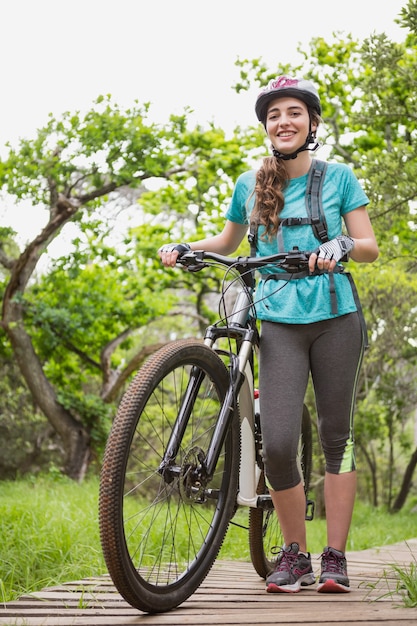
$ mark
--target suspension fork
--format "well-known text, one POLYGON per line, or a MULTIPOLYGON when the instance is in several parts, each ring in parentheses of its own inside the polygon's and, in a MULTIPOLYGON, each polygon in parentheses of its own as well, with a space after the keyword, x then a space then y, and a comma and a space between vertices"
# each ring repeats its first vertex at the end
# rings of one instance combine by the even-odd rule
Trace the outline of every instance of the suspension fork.
POLYGON ((175 468, 174 463, 191 414, 194 403, 205 376, 204 372, 196 366, 192 366, 189 379, 171 434, 162 460, 157 471, 164 476, 166 482, 170 483, 178 473, 180 468, 175 468))
MULTIPOLYGON (((213 434, 206 453, 205 458, 200 458, 202 476, 207 480, 211 479, 214 474, 223 444, 234 413, 239 392, 245 377, 245 368, 252 351, 252 336, 253 330, 241 329, 236 331, 239 338, 244 335, 238 355, 230 354, 230 383, 223 401, 213 434)), ((158 469, 168 483, 172 482, 179 473, 181 469, 175 462, 191 413, 193 405, 205 376, 204 372, 197 366, 193 366, 184 396, 169 439, 164 456, 158 469)), ((216 339, 222 336, 230 336, 230 331, 225 331, 221 329, 211 327, 206 334, 205 343, 208 347, 212 347, 216 339)))

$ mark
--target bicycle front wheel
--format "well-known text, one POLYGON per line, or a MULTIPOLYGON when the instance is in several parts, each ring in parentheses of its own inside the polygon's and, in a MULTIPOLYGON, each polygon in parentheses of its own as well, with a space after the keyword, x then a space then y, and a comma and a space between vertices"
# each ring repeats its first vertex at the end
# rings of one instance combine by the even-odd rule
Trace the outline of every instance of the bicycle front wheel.
MULTIPOLYGON (((264 579, 273 571, 277 556, 277 551, 284 543, 277 515, 271 503, 271 508, 267 510, 259 508, 251 508, 249 512, 249 540, 251 560, 256 572, 264 579)), ((308 409, 304 404, 298 457, 304 481, 304 490, 307 498, 311 478, 312 462, 312 424, 308 409)), ((269 494, 266 484, 264 470, 262 468, 257 490, 257 494, 269 494)))
POLYGON ((126 391, 119 408, 106 447, 100 481, 99 516, 101 544, 109 573, 117 589, 129 604, 146 612, 165 612, 184 602, 199 586, 212 566, 224 539, 230 519, 235 511, 240 453, 239 420, 234 411, 213 477, 207 477, 202 470, 206 452, 216 426, 219 413, 230 383, 228 370, 215 352, 197 340, 183 340, 170 343, 152 356, 139 371, 126 391), (174 430, 177 444, 171 447, 169 468, 164 467, 167 446, 174 430), (179 429, 178 415, 182 415, 183 427, 179 429))

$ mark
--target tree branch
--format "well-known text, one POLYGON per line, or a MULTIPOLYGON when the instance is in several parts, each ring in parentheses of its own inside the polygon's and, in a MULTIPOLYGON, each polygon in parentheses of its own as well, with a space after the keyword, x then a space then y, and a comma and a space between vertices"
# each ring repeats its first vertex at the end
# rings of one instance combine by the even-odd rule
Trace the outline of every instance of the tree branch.
POLYGON ((12 271, 16 263, 16 260, 11 258, 6 254, 1 246, 0 247, 0 264, 7 269, 12 271))

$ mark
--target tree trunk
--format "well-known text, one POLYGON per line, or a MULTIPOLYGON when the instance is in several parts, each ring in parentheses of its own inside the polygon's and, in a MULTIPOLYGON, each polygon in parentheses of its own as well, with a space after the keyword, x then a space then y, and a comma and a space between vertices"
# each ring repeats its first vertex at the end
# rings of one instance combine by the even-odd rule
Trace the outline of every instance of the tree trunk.
POLYGON ((64 471, 72 479, 81 480, 85 475, 90 457, 90 434, 79 420, 59 403, 55 392, 44 373, 39 359, 35 352, 30 335, 26 331, 24 326, 22 298, 27 284, 40 257, 47 246, 62 226, 76 212, 77 207, 68 203, 66 205, 57 203, 56 210, 51 210, 52 217, 39 236, 34 239, 16 261, 9 263, 11 274, 4 293, 1 324, 10 340, 16 361, 34 400, 61 438, 66 455, 64 471))
POLYGON ((403 506, 404 505, 412 485, 412 480, 413 476, 417 463, 417 447, 412 455, 405 471, 402 483, 401 488, 392 506, 391 511, 396 512, 400 511, 403 506))
POLYGON ((44 374, 38 358, 35 352, 30 338, 21 324, 16 324, 5 328, 12 345, 17 363, 35 402, 46 417, 54 429, 60 435, 66 455, 64 471, 71 478, 80 481, 84 477, 90 458, 90 435, 81 422, 59 403, 54 390, 44 374))

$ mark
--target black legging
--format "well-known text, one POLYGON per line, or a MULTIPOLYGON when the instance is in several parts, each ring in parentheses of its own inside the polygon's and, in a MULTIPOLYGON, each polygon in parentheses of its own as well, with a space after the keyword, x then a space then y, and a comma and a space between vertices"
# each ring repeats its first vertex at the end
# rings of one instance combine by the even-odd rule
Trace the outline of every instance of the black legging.
POLYGON ((357 382, 364 351, 363 337, 358 313, 352 313, 340 317, 309 324, 283 324, 263 321, 261 331, 259 376, 260 410, 263 438, 263 450, 267 480, 273 490, 283 490, 296 486, 301 479, 297 462, 297 455, 303 404, 310 371, 315 392, 320 439, 326 462, 326 471, 335 474, 352 471, 356 468, 355 462, 353 432, 353 417, 357 382))

